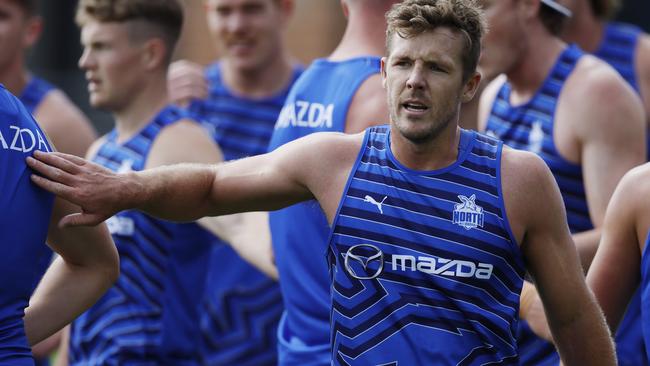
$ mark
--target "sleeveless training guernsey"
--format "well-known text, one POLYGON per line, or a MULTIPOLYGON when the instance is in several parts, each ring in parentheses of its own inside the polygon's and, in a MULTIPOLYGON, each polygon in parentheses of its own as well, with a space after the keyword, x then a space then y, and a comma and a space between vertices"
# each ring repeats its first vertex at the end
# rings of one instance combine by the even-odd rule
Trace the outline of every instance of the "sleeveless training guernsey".
MULTIPOLYGON (((279 364, 283 366, 303 366, 330 365, 329 330, 330 326, 329 311, 330 298, 328 273, 326 261, 322 254, 327 245, 327 238, 330 228, 320 207, 316 201, 308 201, 269 214, 276 263, 281 279, 281 286, 286 310, 283 316, 278 333, 280 356, 279 364)), ((343 132, 350 103, 360 85, 371 76, 380 73, 380 57, 362 57, 339 62, 318 59, 305 71, 292 88, 276 124, 269 150, 273 150, 286 143, 315 132, 328 131, 343 132)))
MULTIPOLYGON (((569 46, 560 54, 553 68, 540 88, 530 101, 520 106, 511 106, 510 101, 511 86, 507 82, 501 87, 493 104, 486 128, 487 133, 495 136, 511 147, 536 153, 544 160, 551 170, 560 189, 565 205, 569 227, 572 233, 586 231, 593 228, 589 215, 586 198, 581 167, 566 160, 558 153, 553 140, 554 119, 557 104, 563 85, 584 53, 577 46, 569 46)), ((521 365, 558 365, 559 357, 553 345, 538 337, 532 332, 525 321, 522 320, 518 337, 521 365)))
MULTIPOLYGON (((277 327, 283 308, 279 285, 245 261, 226 243, 218 239, 212 248, 206 293, 201 305, 201 357, 205 365, 231 365, 252 366, 277 365, 277 327)), ((292 80, 286 89, 271 97, 256 99, 250 99, 234 95, 223 82, 219 62, 207 67, 206 75, 209 85, 209 95, 207 99, 193 102, 189 110, 209 129, 227 161, 265 153, 276 121, 290 87, 302 72, 300 66, 294 69, 292 80)))
MULTIPOLYGON (((114 286, 92 307, 72 323, 70 341, 70 365, 198 365, 199 311, 198 300, 203 296, 210 249, 214 237, 194 223, 177 224, 153 218, 137 210, 121 211, 106 222, 120 254, 120 276, 114 286)), ((144 169, 150 149, 158 134, 167 126, 187 118, 187 112, 172 106, 165 108, 135 136, 123 143, 118 143, 116 129, 109 133, 104 143, 93 158, 95 162, 117 172, 136 171, 144 169)))
POLYGON ((525 272, 522 255, 512 235, 505 212, 501 189, 501 142, 473 131, 461 130, 457 161, 447 167, 432 171, 416 171, 403 166, 390 151, 390 128, 383 126, 368 129, 357 161, 352 169, 335 218, 329 246, 332 284, 332 356, 334 365, 474 365, 489 364, 512 365, 517 363, 516 331, 518 320, 519 298, 525 272))
POLYGON ((0 365, 30 366, 34 364, 30 347, 25 336, 23 320, 24 310, 28 305, 29 299, 49 264, 48 257, 51 252, 45 244, 53 203, 53 196, 32 184, 29 177, 33 172, 26 165, 25 158, 37 150, 49 152, 52 150, 43 132, 20 101, 0 85, 0 177, 0 193, 0 206, 2 214, 0 221, 0 246, 2 253, 0 260, 0 365))

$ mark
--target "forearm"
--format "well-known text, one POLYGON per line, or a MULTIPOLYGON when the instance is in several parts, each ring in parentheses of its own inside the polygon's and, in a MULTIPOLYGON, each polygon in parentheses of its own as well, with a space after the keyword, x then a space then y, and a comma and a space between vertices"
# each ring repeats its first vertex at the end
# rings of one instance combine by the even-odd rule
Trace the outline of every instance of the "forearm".
POLYGON ((601 233, 601 229, 596 228, 591 230, 574 234, 572 236, 574 242, 578 251, 579 256, 581 264, 583 268, 583 272, 586 273, 590 267, 597 250, 600 239, 601 233))
POLYGON ((214 166, 195 164, 180 164, 152 169, 126 175, 123 183, 124 189, 123 197, 126 205, 143 211, 153 216, 175 221, 192 221, 208 215, 214 211, 210 195, 215 176, 215 170, 214 166))
POLYGON ((198 220, 199 224, 229 244, 238 254, 238 255, 262 272, 271 278, 277 280, 278 276, 277 269, 274 263, 272 249, 270 233, 268 222, 268 214, 265 212, 248 212, 238 214, 215 217, 208 217, 198 220))
POLYGON ((101 266, 97 265, 89 266, 82 266, 69 263, 58 257, 49 268, 30 300, 30 304, 25 311, 25 330, 30 344, 35 344, 53 334, 73 320, 100 298, 116 279, 116 272, 112 265, 101 266))
POLYGON ((593 366, 606 365, 616 365, 616 358, 614 344, 602 313, 594 301, 588 301, 582 306, 576 307, 580 311, 576 311, 575 316, 567 321, 557 325, 553 325, 554 321, 551 320, 551 326, 553 337, 556 341, 556 346, 565 365, 589 365, 593 366))
POLYGON ((276 280, 279 276, 274 261, 270 230, 268 222, 268 213, 264 212, 252 212, 243 214, 243 228, 236 233, 232 239, 231 244, 239 255, 268 276, 276 280))

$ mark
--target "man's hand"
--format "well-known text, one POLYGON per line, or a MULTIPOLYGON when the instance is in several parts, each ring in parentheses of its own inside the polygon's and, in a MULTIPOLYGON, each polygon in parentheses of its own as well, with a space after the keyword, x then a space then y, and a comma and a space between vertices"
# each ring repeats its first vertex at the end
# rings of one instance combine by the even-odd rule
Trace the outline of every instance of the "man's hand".
POLYGON ((38 186, 66 200, 76 204, 82 208, 82 212, 68 215, 62 218, 59 223, 60 227, 82 225, 93 226, 102 222, 128 206, 124 204, 124 199, 128 197, 129 183, 124 180, 125 175, 120 175, 100 166, 73 155, 56 152, 46 153, 35 151, 34 156, 27 158, 27 165, 41 175, 31 175, 32 181, 38 186))
POLYGON ((185 60, 181 60, 175 62, 170 65, 168 73, 168 90, 170 102, 186 107, 195 99, 207 99, 209 87, 204 75, 204 67, 198 64, 185 60))

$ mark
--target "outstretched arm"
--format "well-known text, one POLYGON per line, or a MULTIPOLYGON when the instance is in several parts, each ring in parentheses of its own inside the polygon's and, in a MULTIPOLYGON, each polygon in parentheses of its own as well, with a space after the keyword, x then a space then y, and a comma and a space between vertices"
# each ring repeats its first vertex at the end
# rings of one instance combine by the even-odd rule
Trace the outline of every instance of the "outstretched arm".
MULTIPOLYGON (((115 174, 97 165, 73 156, 57 153, 35 153, 33 158, 28 158, 28 165, 43 176, 34 175, 32 179, 39 186, 81 206, 84 214, 65 217, 62 224, 92 225, 105 220, 116 212, 130 208, 137 208, 157 217, 178 221, 190 221, 205 216, 212 216, 249 211, 265 211, 278 209, 314 197, 320 199, 321 195, 339 198, 333 190, 332 183, 347 174, 359 149, 361 135, 347 136, 340 134, 324 133, 311 135, 285 145, 271 153, 217 165, 186 164, 167 166, 134 173, 115 174)), ((328 206, 325 213, 336 209, 328 206)))
POLYGON ((553 336, 563 361, 570 365, 614 365, 616 362, 612 340, 602 314, 592 295, 586 285, 578 257, 567 226, 565 211, 559 190, 550 172, 543 161, 534 154, 506 149, 503 155, 503 183, 506 208, 514 233, 521 243, 521 248, 528 270, 534 279, 545 309, 553 336))
POLYGON ((62 217, 76 211, 75 206, 58 198, 55 203, 48 233, 48 243, 59 256, 51 264, 32 297, 24 315, 25 329, 30 344, 34 344, 53 334, 74 319, 99 299, 118 277, 119 269, 118 254, 105 225, 86 227, 60 228, 56 224, 62 217))

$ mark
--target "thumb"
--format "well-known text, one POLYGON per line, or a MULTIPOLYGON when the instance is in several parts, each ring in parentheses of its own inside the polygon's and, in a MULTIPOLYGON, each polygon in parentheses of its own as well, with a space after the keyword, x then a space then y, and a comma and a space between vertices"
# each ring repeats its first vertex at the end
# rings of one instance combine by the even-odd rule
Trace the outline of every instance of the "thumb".
POLYGON ((68 227, 83 226, 95 226, 103 222, 106 218, 100 215, 96 214, 75 213, 63 217, 59 223, 59 227, 64 228, 68 227))

